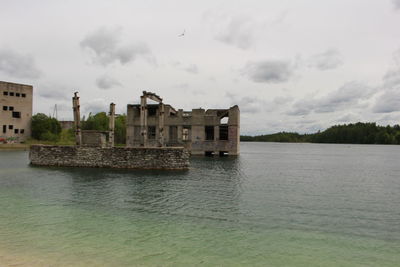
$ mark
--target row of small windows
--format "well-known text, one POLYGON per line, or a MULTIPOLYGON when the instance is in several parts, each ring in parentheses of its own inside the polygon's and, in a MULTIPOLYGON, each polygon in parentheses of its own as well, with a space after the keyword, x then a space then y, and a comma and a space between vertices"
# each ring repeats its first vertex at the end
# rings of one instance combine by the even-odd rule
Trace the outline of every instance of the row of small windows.
POLYGON ((14 109, 14 107, 12 106, 3 106, 3 111, 8 111, 6 110, 13 111, 14 109))
POLYGON ((26 95, 25 93, 17 93, 5 91, 3 93, 4 96, 9 96, 24 97, 25 99, 26 95))
POLYGON ((14 107, 10 106, 3 106, 3 111, 12 111, 12 117, 15 118, 21 118, 21 112, 14 111, 14 107))
MULTIPOLYGON (((24 134, 24 129, 14 129, 14 126, 12 125, 8 125, 8 129, 10 130, 14 130, 15 135, 16 134, 21 133, 19 134, 24 134)), ((3 125, 3 133, 6 133, 7 131, 7 125, 3 125)))

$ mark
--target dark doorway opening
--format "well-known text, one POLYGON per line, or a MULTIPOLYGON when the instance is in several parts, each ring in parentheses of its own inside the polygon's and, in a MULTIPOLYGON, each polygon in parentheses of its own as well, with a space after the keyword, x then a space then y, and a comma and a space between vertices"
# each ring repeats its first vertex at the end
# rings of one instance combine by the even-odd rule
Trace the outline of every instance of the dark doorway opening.
POLYGON ((210 140, 214 140, 214 126, 205 126, 205 140, 212 141, 210 140))

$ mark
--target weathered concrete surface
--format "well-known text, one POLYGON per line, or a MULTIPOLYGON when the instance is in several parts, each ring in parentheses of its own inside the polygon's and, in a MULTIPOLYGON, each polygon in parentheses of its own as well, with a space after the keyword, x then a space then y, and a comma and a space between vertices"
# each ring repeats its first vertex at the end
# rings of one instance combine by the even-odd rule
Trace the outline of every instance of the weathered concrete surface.
POLYGON ((137 148, 115 147, 110 148, 92 147, 66 146, 32 145, 30 149, 29 157, 32 165, 45 166, 87 167, 114 168, 137 169, 165 169, 180 170, 188 169, 189 165, 189 152, 183 148, 179 147, 149 148, 137 148))
POLYGON ((140 105, 127 105, 126 138, 126 143, 127 147, 140 147, 181 146, 190 151, 192 155, 199 155, 211 152, 217 154, 222 152, 231 155, 238 155, 240 152, 240 111, 237 105, 233 106, 228 109, 193 109, 190 111, 176 110, 170 105, 162 103, 162 99, 156 95, 154 100, 160 104, 147 104, 146 97, 155 95, 153 93, 143 92, 140 105))
POLYGON ((33 87, 30 85, 19 84, 0 81, 0 137, 5 139, 11 143, 19 143, 27 140, 31 135, 32 102, 33 92, 33 87))

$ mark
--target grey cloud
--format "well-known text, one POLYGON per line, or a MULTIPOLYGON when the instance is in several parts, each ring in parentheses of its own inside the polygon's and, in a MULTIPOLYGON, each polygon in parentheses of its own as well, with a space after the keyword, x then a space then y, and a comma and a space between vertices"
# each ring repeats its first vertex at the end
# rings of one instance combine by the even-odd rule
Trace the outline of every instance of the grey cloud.
POLYGON ((227 23, 221 31, 215 38, 217 40, 227 44, 233 45, 239 48, 243 49, 247 49, 252 45, 254 38, 254 30, 255 24, 253 20, 249 17, 241 16, 237 16, 229 19, 227 23))
POLYGON ((101 98, 96 98, 98 99, 94 99, 89 102, 86 102, 80 105, 84 107, 84 111, 87 113, 91 112, 93 114, 100 112, 104 112, 107 111, 108 105, 105 100, 101 98))
POLYGON ((395 9, 400 9, 400 0, 393 0, 393 2, 395 9))
POLYGON ((330 49, 322 53, 314 55, 310 60, 309 67, 315 68, 321 70, 327 70, 334 69, 342 65, 343 63, 342 57, 340 53, 336 50, 334 49, 330 49))
POLYGON ((337 90, 329 94, 325 97, 317 101, 317 105, 315 107, 315 112, 320 113, 332 112, 344 106, 348 106, 357 104, 361 100, 366 99, 373 95, 376 91, 372 88, 364 84, 355 82, 350 82, 345 84, 337 90))
POLYGON ((66 92, 68 92, 69 91, 64 88, 59 86, 44 85, 46 86, 43 86, 39 87, 37 91, 39 96, 43 98, 51 99, 56 100, 61 100, 59 99, 65 100, 69 99, 69 97, 66 92))
POLYGON ((180 83, 175 85, 174 84, 173 88, 184 89, 189 89, 190 87, 188 83, 180 83))
POLYGON ((378 113, 389 113, 393 112, 400 111, 400 93, 398 89, 392 89, 390 90, 386 90, 381 96, 377 98, 376 102, 373 108, 373 112, 378 113))
POLYGON ((121 83, 119 82, 115 79, 107 75, 105 75, 98 77, 96 80, 96 86, 97 84, 98 88, 103 89, 105 90, 110 89, 116 86, 121 86, 121 83))
POLYGON ((151 54, 150 50, 145 43, 139 43, 129 44, 125 45, 121 44, 121 28, 108 29, 103 27, 89 34, 80 42, 80 46, 85 49, 91 52, 93 57, 93 62, 101 65, 106 66, 115 62, 118 62, 123 65, 133 61, 140 56, 147 57, 151 62, 151 54))
POLYGON ((247 63, 245 67, 242 72, 245 75, 254 82, 263 83, 281 83, 289 81, 293 75, 294 69, 290 62, 281 60, 264 60, 266 61, 252 62, 247 63))
POLYGON ((198 66, 195 64, 183 65, 181 62, 177 61, 173 61, 175 62, 171 62, 171 65, 176 68, 180 70, 182 70, 192 74, 198 74, 199 72, 198 66))
POLYGON ((188 72, 193 74, 197 74, 199 72, 198 69, 197 65, 193 64, 192 64, 188 66, 183 69, 188 72))
POLYGON ((387 72, 383 78, 383 84, 384 88, 393 88, 399 85, 400 85, 400 67, 399 70, 391 70, 387 72))
MULTIPOLYGON (((389 113, 393 112, 400 111, 400 65, 398 65, 396 69, 391 69, 384 75, 383 80, 383 91, 381 95, 377 98, 374 106, 373 107, 373 112, 378 113, 389 113)), ((398 59, 399 61, 399 50, 394 55, 394 59, 397 64, 399 64, 398 59)))
POLYGON ((294 103, 291 109, 285 113, 288 115, 293 116, 304 116, 310 114, 313 109, 315 104, 314 103, 312 99, 309 99, 305 98, 294 103))
POLYGON ((355 82, 350 82, 345 84, 336 90, 323 97, 317 98, 306 98, 298 101, 294 103, 292 109, 285 114, 290 115, 295 115, 299 116, 306 115, 310 114, 311 112, 320 113, 325 113, 334 112, 340 109, 349 108, 357 108, 362 100, 368 99, 376 93, 376 90, 364 84, 355 82))
POLYGON ((351 113, 350 113, 348 114, 347 114, 337 119, 336 122, 341 123, 349 123, 353 122, 360 121, 360 118, 357 116, 351 113))
POLYGON ((238 105, 242 113, 256 113, 261 111, 264 106, 265 103, 260 98, 254 97, 244 96, 246 97, 240 97, 230 93, 226 93, 227 98, 231 99, 230 100, 230 105, 238 105))
POLYGON ((0 72, 17 78, 21 78, 34 79, 39 78, 41 73, 37 68, 34 61, 33 57, 26 55, 20 54, 12 50, 8 49, 0 49, 0 72))
POLYGON ((293 101, 293 97, 289 96, 279 96, 281 97, 276 97, 273 99, 273 103, 277 105, 283 105, 288 103, 292 101, 293 101))

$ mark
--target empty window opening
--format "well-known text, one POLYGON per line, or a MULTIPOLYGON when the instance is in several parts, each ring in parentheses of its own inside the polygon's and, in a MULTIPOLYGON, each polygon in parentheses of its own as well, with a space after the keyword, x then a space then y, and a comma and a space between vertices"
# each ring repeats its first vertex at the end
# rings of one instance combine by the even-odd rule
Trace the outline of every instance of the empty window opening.
POLYGON ((226 151, 219 151, 219 156, 222 156, 220 157, 224 156, 228 156, 228 152, 226 151))
POLYGON ((3 133, 6 133, 7 129, 7 125, 3 125, 3 133))
POLYGON ((14 96, 14 92, 9 92, 10 97, 11 96, 14 96))
POLYGON ((9 125, 8 127, 11 131, 13 129, 13 125, 9 125))
POLYGON ((14 129, 14 133, 17 134, 19 133, 19 129, 14 129))
POLYGON ((8 96, 8 92, 6 90, 5 92, 4 90, 3 95, 8 96))
POLYGON ((220 125, 219 128, 219 139, 222 140, 228 140, 228 126, 226 125, 220 125))
POLYGON ((8 107, 7 106, 3 106, 3 110, 6 111, 8 110, 8 107))
POLYGON ((213 156, 214 155, 214 151, 205 151, 205 156, 213 156))
POLYGON ((228 117, 224 117, 220 119, 220 124, 228 124, 229 117, 228 119, 228 117))
POLYGON ((156 127, 154 126, 148 126, 148 139, 155 140, 156 138, 156 127))
POLYGON ((148 116, 156 116, 157 112, 157 107, 148 107, 148 116))
POLYGON ((9 106, 8 109, 9 111, 13 111, 14 109, 14 107, 13 106, 9 106))
POLYGON ((191 139, 190 135, 191 133, 191 127, 189 126, 184 126, 182 130, 182 139, 183 141, 187 141, 191 139))
POLYGON ((24 129, 20 129, 20 133, 23 134, 24 134, 24 129))
POLYGON ((27 96, 25 95, 27 94, 23 93, 20 95, 25 98, 27 96))
POLYGON ((20 93, 16 93, 16 97, 20 97, 20 93))
POLYGON ((12 117, 15 118, 21 118, 21 112, 12 112, 12 117))
POLYGON ((177 141, 178 137, 178 135, 177 126, 169 126, 169 141, 173 141, 171 142, 177 141))
POLYGON ((214 126, 205 126, 205 140, 214 140, 214 126))

